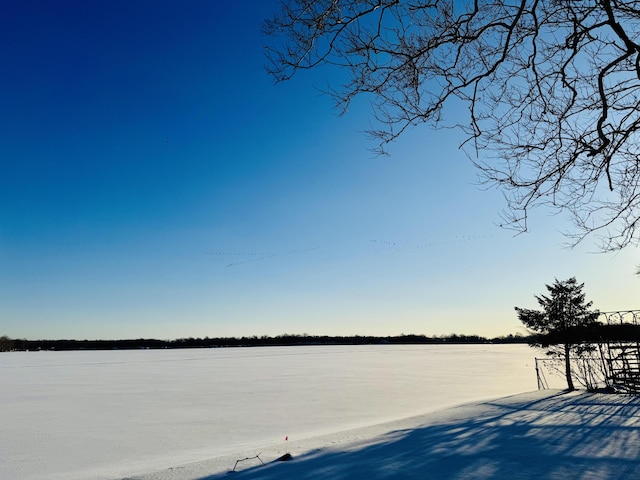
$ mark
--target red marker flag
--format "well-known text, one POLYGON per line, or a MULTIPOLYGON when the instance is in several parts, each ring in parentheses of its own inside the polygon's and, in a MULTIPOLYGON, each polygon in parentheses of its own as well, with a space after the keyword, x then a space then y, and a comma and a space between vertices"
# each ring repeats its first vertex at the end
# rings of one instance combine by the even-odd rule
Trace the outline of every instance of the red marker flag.
POLYGON ((288 441, 288 436, 286 436, 285 439, 285 441, 288 441))

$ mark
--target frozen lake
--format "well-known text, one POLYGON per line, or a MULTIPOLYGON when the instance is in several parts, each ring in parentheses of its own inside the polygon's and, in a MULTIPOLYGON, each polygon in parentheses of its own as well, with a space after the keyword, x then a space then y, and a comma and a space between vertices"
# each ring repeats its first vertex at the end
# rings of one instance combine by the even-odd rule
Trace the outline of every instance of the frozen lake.
POLYGON ((9 480, 62 479, 115 479, 230 453, 295 440, 416 415, 462 403, 537 390, 533 357, 541 354, 525 345, 379 345, 363 346, 258 347, 252 348, 70 352, 12 352, 0 354, 0 478, 9 480))

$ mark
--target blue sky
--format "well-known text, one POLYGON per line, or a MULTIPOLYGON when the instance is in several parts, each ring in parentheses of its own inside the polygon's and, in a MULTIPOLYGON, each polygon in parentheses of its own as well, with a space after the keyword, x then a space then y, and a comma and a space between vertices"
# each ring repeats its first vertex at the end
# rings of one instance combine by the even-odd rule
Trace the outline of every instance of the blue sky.
POLYGON ((0 97, 0 334, 16 338, 111 338, 267 335, 287 333, 341 335, 448 334, 452 332, 493 336, 522 331, 512 307, 536 307, 533 295, 544 292, 544 284, 575 275, 596 307, 604 311, 635 308, 640 278, 634 275, 639 256, 632 248, 615 255, 596 254, 593 241, 571 250, 562 247, 567 220, 540 210, 533 215, 530 234, 516 236, 495 226, 503 205, 501 193, 476 187, 476 172, 458 147, 462 137, 456 132, 416 128, 390 147, 391 157, 376 157, 368 150, 376 146, 362 133, 372 122, 366 98, 356 102, 345 116, 337 117, 332 101, 317 90, 341 73, 327 69, 304 73, 287 83, 276 85, 265 73, 260 22, 278 2, 146 1, 109 1, 10 1, 0 4, 0 97))

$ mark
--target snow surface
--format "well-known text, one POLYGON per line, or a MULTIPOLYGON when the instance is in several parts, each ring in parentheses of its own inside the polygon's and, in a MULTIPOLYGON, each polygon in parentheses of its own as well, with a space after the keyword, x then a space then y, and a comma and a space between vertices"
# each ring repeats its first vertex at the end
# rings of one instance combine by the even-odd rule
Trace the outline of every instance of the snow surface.
POLYGON ((234 457, 222 457, 134 478, 130 480, 219 480, 230 478, 241 480, 384 479, 566 480, 570 479, 611 480, 640 478, 640 397, 634 396, 560 392, 547 390, 518 395, 485 402, 468 404, 390 423, 331 435, 300 442, 300 446, 291 450, 293 460, 278 463, 275 449, 262 452, 266 466, 254 464, 228 476, 229 469, 224 470, 234 457))
POLYGON ((275 447, 263 449, 261 455, 265 466, 253 459, 253 464, 241 467, 229 478, 230 466, 235 460, 234 456, 218 457, 136 477, 129 480, 219 480, 230 478, 241 480, 390 479, 563 480, 574 479, 611 480, 640 478, 640 396, 575 393, 568 394, 555 389, 517 395, 480 403, 472 403, 393 422, 301 441, 291 448, 292 460, 285 462, 276 461, 281 452, 275 447))
MULTIPOLYGON (((492 459, 511 446, 505 434, 483 438, 481 433, 501 424, 519 424, 517 438, 548 434, 536 426, 540 414, 515 400, 512 406, 508 400, 445 414, 446 422, 433 412, 464 403, 535 390, 534 351, 525 345, 379 346, 337 346, 78 352, 13 352, 0 354, 0 423, 0 476, 3 480, 114 479, 175 480, 221 478, 231 470, 238 459, 258 455, 267 463, 290 450, 295 460, 253 469, 257 459, 241 462, 235 474, 243 478, 361 478, 360 469, 369 467, 371 478, 393 478, 408 469, 409 477, 424 478, 422 467, 445 470, 456 465, 434 464, 423 455, 438 447, 444 452, 462 451, 474 458, 487 446, 497 449, 492 459), (382 468, 376 475, 368 463, 382 468), (427 426, 442 421, 445 427, 427 426)), ((461 478, 494 478, 483 474, 503 467, 489 464, 474 477, 458 472, 461 478)), ((562 450, 562 427, 555 426, 557 449, 562 450)), ((585 407, 587 412, 613 408, 596 404, 585 407)), ((633 435, 639 434, 633 417, 633 435)), ((638 452, 637 438, 630 443, 638 452)), ((578 411, 575 422, 583 418, 578 411)))

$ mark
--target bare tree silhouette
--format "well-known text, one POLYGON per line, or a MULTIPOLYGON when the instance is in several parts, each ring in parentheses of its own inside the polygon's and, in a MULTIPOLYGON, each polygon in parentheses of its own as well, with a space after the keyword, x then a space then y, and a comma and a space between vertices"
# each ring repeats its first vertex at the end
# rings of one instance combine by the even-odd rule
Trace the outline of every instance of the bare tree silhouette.
POLYGON ((567 234, 572 246, 595 232, 603 251, 612 251, 637 243, 640 199, 640 1, 588 0, 441 1, 437 0, 283 0, 281 9, 263 24, 267 39, 268 72, 279 82, 291 78, 296 72, 327 64, 337 66, 349 73, 346 81, 329 89, 343 113, 356 96, 371 96, 375 121, 372 131, 380 151, 409 128, 424 122, 432 126, 459 126, 467 133, 463 147, 478 168, 481 182, 500 189, 506 198, 503 226, 526 232, 528 216, 533 208, 542 206, 567 215, 574 224, 567 234), (464 121, 448 123, 442 114, 450 104, 462 101, 469 111, 464 121))

